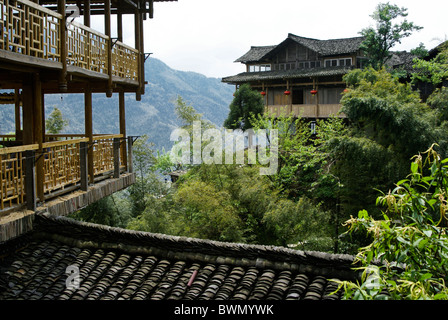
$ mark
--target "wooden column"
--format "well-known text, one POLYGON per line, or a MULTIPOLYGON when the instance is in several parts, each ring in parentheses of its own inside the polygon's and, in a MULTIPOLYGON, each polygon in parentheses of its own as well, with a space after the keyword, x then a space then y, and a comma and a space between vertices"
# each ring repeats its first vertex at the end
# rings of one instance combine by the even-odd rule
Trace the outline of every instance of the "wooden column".
POLYGON ((60 51, 60 61, 62 64, 62 69, 60 73, 59 80, 59 90, 62 92, 67 92, 67 52, 66 26, 66 0, 58 0, 57 5, 58 3, 58 13, 62 15, 62 19, 61 19, 59 27, 60 41, 59 45, 60 51))
POLYGON ((122 14, 120 8, 118 8, 117 17, 117 33, 118 41, 123 42, 123 27, 122 14))
POLYGON ((81 177, 80 182, 81 190, 84 191, 88 191, 88 184, 89 180, 88 171, 88 148, 89 144, 85 142, 80 142, 80 153, 79 151, 80 157, 80 169, 81 177))
POLYGON ((83 8, 84 24, 85 26, 90 27, 90 15, 91 17, 90 10, 90 0, 84 0, 83 8))
POLYGON ((25 145, 34 144, 34 133, 33 124, 34 126, 33 116, 34 112, 33 107, 33 88, 32 84, 31 79, 27 78, 29 79, 24 79, 22 91, 22 95, 23 127, 23 144, 25 145))
POLYGON ((36 198, 35 177, 35 150, 26 150, 25 153, 25 191, 26 205, 28 210, 35 211, 37 206, 36 198))
POLYGON ((135 9, 134 18, 134 24, 135 44, 135 48, 138 52, 139 53, 138 58, 138 78, 139 86, 136 92, 136 99, 137 101, 141 101, 141 81, 142 77, 141 72, 142 68, 141 67, 142 64, 143 48, 141 48, 141 33, 140 35, 141 30, 140 26, 141 20, 141 15, 139 11, 139 4, 137 9, 135 9))
POLYGON ((144 14, 140 14, 140 48, 141 54, 140 56, 141 62, 140 66, 141 70, 141 77, 139 77, 139 79, 141 90, 141 94, 145 94, 145 56, 144 51, 145 53, 144 46, 144 21, 143 16, 146 17, 144 14))
POLYGON ((106 92, 106 96, 108 97, 112 97, 113 92, 112 87, 112 49, 111 28, 111 9, 110 0, 106 0, 104 3, 105 26, 105 33, 108 37, 109 38, 107 42, 107 61, 109 77, 106 92))
POLYGON ((93 146, 93 131, 92 108, 92 92, 91 88, 89 84, 87 84, 85 90, 84 96, 85 100, 85 137, 89 138, 88 149, 88 156, 87 154, 88 162, 88 171, 89 179, 90 183, 94 184, 94 179, 93 146))
POLYGON ((44 201, 44 167, 43 144, 44 133, 43 122, 42 87, 40 78, 40 74, 34 74, 33 79, 33 106, 34 112, 33 119, 34 143, 38 144, 39 148, 37 152, 36 165, 36 187, 37 197, 41 200, 39 201, 44 201))
MULTIPOLYGON (((126 139, 126 130, 125 109, 125 94, 123 90, 119 90, 119 118, 120 134, 122 134, 124 139, 125 137, 126 139)), ((121 158, 123 159, 123 163, 126 165, 126 169, 128 169, 127 163, 127 159, 126 146, 125 140, 121 140, 124 142, 121 145, 121 158)))
POLYGON ((15 132, 16 140, 19 141, 23 141, 23 136, 21 126, 21 101, 20 92, 18 88, 17 89, 16 87, 14 96, 15 108, 15 132))

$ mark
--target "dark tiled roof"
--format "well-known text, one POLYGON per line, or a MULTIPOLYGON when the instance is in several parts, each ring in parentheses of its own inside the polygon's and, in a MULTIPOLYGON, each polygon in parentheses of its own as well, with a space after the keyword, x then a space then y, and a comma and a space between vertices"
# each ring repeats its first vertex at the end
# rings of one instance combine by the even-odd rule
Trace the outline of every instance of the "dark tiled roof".
POLYGON ((359 49, 364 37, 358 37, 338 39, 321 40, 303 37, 292 34, 288 34, 288 36, 284 41, 277 45, 267 46, 252 46, 248 52, 234 62, 239 62, 246 63, 262 61, 266 60, 271 53, 275 52, 292 41, 300 44, 316 52, 322 56, 332 56, 356 53, 359 49))
POLYGON ((321 40, 302 37, 291 34, 289 34, 288 38, 293 40, 298 43, 303 45, 316 52, 324 56, 338 55, 345 54, 354 53, 358 51, 362 42, 364 39, 364 37, 358 37, 337 39, 321 40))
POLYGON ((353 67, 323 67, 319 68, 298 69, 288 70, 282 70, 259 72, 245 72, 234 76, 224 77, 221 82, 230 83, 242 83, 258 81, 274 80, 293 79, 306 78, 313 77, 334 76, 343 75, 349 72, 353 67))
POLYGON ((137 300, 148 299, 198 300, 275 299, 340 299, 340 295, 330 295, 338 286, 329 279, 353 279, 357 276, 352 269, 353 257, 345 255, 334 255, 316 252, 305 252, 279 247, 247 245, 203 240, 132 231, 79 222, 63 217, 45 217, 37 215, 34 230, 30 233, 0 245, 0 299, 24 299, 28 300, 43 299, 104 300, 113 299, 137 300), (78 267, 81 282, 78 290, 66 286, 68 265, 78 267))
POLYGON ((409 52, 403 51, 399 51, 395 52, 392 52, 392 56, 391 57, 385 64, 393 68, 401 68, 411 74, 414 70, 413 66, 414 64, 413 60, 417 57, 416 56, 409 52))
POLYGON ((244 55, 236 60, 234 61, 236 62, 240 62, 244 63, 255 62, 259 61, 267 54, 275 48, 276 48, 275 44, 274 46, 252 46, 250 50, 244 55))

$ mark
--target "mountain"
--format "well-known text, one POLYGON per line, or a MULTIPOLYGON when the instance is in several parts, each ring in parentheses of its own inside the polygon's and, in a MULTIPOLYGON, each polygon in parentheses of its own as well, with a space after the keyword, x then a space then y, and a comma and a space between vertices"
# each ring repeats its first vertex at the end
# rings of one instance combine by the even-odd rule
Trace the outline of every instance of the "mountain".
MULTIPOLYGON (((233 97, 234 87, 223 83, 217 78, 210 78, 198 73, 174 70, 158 59, 150 58, 145 62, 145 77, 148 82, 145 93, 140 101, 135 101, 135 94, 125 94, 127 135, 139 136, 145 134, 149 135, 149 141, 154 143, 156 148, 170 150, 172 143, 169 139, 172 130, 178 127, 179 123, 174 112, 176 97, 181 96, 187 103, 191 105, 208 120, 221 127, 228 114, 230 104, 233 97)), ((54 94, 45 96, 45 112, 47 118, 55 106, 60 109, 64 118, 69 121, 69 125, 62 133, 84 133, 84 94, 54 94)), ((104 93, 99 94, 93 94, 93 133, 119 133, 118 94, 114 94, 111 98, 107 98, 104 93)), ((14 132, 14 106, 7 105, 0 108, 0 133, 14 132)))

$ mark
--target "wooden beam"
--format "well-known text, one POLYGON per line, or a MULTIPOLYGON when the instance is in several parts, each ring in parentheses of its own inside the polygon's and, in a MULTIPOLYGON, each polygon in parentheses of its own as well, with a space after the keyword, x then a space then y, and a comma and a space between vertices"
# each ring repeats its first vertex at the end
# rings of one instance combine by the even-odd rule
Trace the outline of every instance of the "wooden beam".
POLYGON ((107 54, 108 52, 107 61, 109 78, 108 81, 108 86, 106 91, 106 95, 107 97, 111 97, 113 93, 112 88, 112 49, 111 28, 111 9, 110 0, 105 0, 104 4, 105 16, 105 33, 109 38, 107 42, 107 54))
POLYGON ((91 11, 90 0, 84 0, 83 9, 84 21, 84 25, 88 27, 90 27, 91 17, 91 11))
POLYGON ((21 119, 21 101, 20 92, 18 88, 16 88, 14 93, 15 113, 15 130, 16 140, 21 141, 22 141, 23 137, 22 138, 21 119))
POLYGON ((58 3, 58 13, 62 15, 60 22, 59 28, 60 40, 59 44, 60 52, 60 61, 62 64, 62 71, 60 72, 59 83, 59 88, 61 92, 67 92, 67 55, 66 22, 66 0, 58 0, 57 5, 58 3))
MULTIPOLYGON (((126 138, 126 129, 125 108, 125 94, 123 90, 120 90, 119 95, 119 118, 120 134, 123 135, 123 138, 126 138)), ((121 147, 121 157, 123 160, 122 162, 127 166, 127 161, 126 144, 122 142, 121 147)))
POLYGON ((84 96, 85 100, 85 136, 89 138, 88 159, 88 169, 89 179, 90 183, 94 183, 94 179, 93 146, 93 131, 92 108, 92 92, 89 84, 87 84, 85 90, 84 96))
POLYGON ((139 53, 138 60, 138 75, 139 87, 136 92, 136 99, 137 101, 141 101, 141 74, 142 54, 143 48, 142 50, 141 43, 141 33, 140 35, 141 30, 140 26, 141 20, 141 15, 138 9, 136 9, 134 15, 134 23, 135 45, 135 49, 137 49, 139 53))
POLYGON ((44 118, 43 120, 42 90, 40 76, 39 74, 33 74, 33 109, 34 113, 33 116, 34 138, 34 143, 39 144, 38 155, 36 161, 36 190, 37 196, 40 201, 44 201, 44 159, 43 154, 44 130, 43 126, 44 118))

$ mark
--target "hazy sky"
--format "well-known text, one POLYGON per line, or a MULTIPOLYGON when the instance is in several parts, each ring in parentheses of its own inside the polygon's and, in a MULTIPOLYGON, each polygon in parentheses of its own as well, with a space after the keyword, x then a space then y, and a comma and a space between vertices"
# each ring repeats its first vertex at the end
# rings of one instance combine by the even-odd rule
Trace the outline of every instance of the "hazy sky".
MULTIPOLYGON (((154 19, 145 21, 145 51, 153 53, 152 57, 160 59, 175 69, 198 72, 210 77, 220 78, 245 71, 244 65, 233 62, 249 50, 250 46, 275 45, 286 39, 288 33, 306 37, 321 39, 333 39, 359 36, 359 30, 374 24, 370 16, 378 3, 388 1, 368 0, 316 0, 310 1, 290 0, 179 0, 175 2, 154 3, 154 19)), ((424 43, 427 49, 433 48, 448 37, 448 0, 392 0, 388 2, 408 9, 408 20, 424 27, 421 31, 415 32, 400 45, 393 50, 409 50, 418 46, 420 42, 424 43)), ((130 43, 133 34, 125 31, 130 37, 130 43)))

